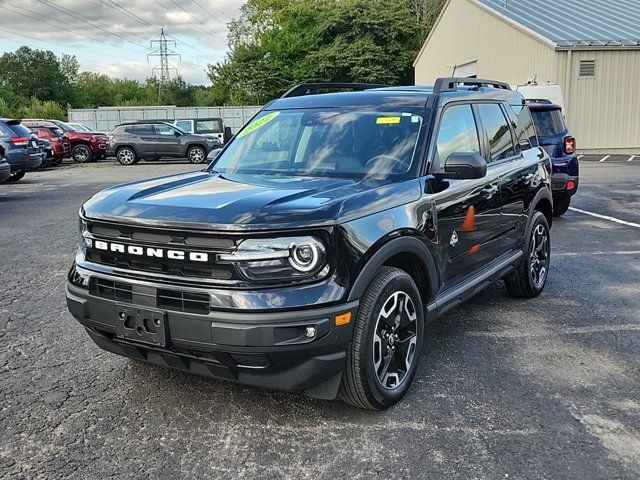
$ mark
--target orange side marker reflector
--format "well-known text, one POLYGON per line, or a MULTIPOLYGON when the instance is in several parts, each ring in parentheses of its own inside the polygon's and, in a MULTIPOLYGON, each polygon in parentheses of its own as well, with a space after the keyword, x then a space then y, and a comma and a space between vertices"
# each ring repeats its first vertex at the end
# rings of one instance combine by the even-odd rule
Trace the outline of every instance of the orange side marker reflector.
POLYGON ((469 251, 470 254, 476 253, 480 248, 481 246, 480 244, 476 244, 472 246, 469 251))
POLYGON ((335 318, 335 325, 338 326, 345 325, 349 323, 350 323, 351 317, 351 312, 346 312, 346 313, 338 315, 335 318))

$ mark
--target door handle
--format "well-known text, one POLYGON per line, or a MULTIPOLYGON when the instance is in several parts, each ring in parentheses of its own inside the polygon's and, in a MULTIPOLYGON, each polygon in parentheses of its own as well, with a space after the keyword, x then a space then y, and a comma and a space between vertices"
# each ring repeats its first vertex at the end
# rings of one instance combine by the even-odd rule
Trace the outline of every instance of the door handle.
POLYGON ((530 174, 532 173, 528 174, 521 175, 520 180, 524 183, 526 184, 530 183, 530 182, 534 176, 534 174, 530 174))
POLYGON ((497 192, 498 188, 497 184, 492 184, 484 187, 481 191, 483 197, 487 199, 489 199, 494 196, 497 192))

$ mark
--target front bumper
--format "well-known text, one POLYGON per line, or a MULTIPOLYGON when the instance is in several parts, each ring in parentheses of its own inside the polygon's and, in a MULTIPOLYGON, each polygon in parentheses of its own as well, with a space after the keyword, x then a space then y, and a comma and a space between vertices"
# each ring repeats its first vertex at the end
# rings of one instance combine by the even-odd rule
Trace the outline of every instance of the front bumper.
MULTIPOLYGON (((258 387, 289 391, 302 391, 316 398, 334 398, 340 383, 348 345, 351 340, 353 319, 348 325, 334 326, 335 316, 348 312, 355 318, 358 302, 307 309, 278 311, 236 311, 210 310, 208 315, 158 307, 156 288, 133 284, 133 296, 126 301, 104 298, 91 289, 77 286, 67 281, 67 304, 71 313, 86 329, 93 341, 103 349, 158 365, 175 368, 200 375, 229 380, 258 387), (119 314, 137 310, 157 312, 163 319, 161 344, 145 343, 124 335, 119 314), (305 332, 307 327, 315 327, 316 337, 306 338, 305 332)), ((117 276, 119 282, 127 281, 117 276)))

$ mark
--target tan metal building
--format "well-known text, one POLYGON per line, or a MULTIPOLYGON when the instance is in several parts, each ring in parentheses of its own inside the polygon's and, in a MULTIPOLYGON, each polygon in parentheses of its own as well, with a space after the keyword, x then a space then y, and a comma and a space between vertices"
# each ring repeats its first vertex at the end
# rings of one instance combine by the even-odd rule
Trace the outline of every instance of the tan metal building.
POLYGON ((640 154, 640 0, 602 0, 594 1, 568 0, 448 0, 414 63, 416 84, 432 84, 435 78, 442 76, 474 76, 505 81, 515 87, 535 78, 538 84, 553 83, 561 86, 564 94, 567 123, 577 139, 580 153, 621 153, 640 154))

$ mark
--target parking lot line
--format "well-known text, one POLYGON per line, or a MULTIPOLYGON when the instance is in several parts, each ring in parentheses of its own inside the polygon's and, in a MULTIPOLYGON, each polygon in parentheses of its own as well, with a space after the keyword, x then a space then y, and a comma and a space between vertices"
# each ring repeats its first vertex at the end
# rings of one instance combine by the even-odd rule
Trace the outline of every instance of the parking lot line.
POLYGON ((465 333, 469 336, 499 338, 526 338, 545 337, 561 335, 578 335, 602 333, 625 332, 640 331, 640 324, 634 323, 629 324, 611 325, 599 325, 579 327, 566 327, 547 332, 534 332, 512 331, 493 332, 487 331, 469 331, 465 333))
POLYGON ((627 161, 629 162, 633 161, 633 160, 636 156, 637 155, 632 155, 632 157, 631 155, 627 161))
POLYGON ((592 216, 598 218, 610 221, 624 225, 633 227, 640 228, 640 224, 629 222, 609 216, 591 212, 573 207, 569 207, 570 210, 580 213, 592 216))
POLYGON ((640 255, 640 250, 630 250, 628 251, 617 251, 607 252, 603 251, 585 252, 561 252, 553 253, 553 256, 557 257, 572 256, 577 256, 600 255, 640 255))
POLYGON ((604 156, 600 161, 599 159, 599 163, 605 162, 605 160, 607 160, 610 156, 611 155, 608 155, 604 156))

